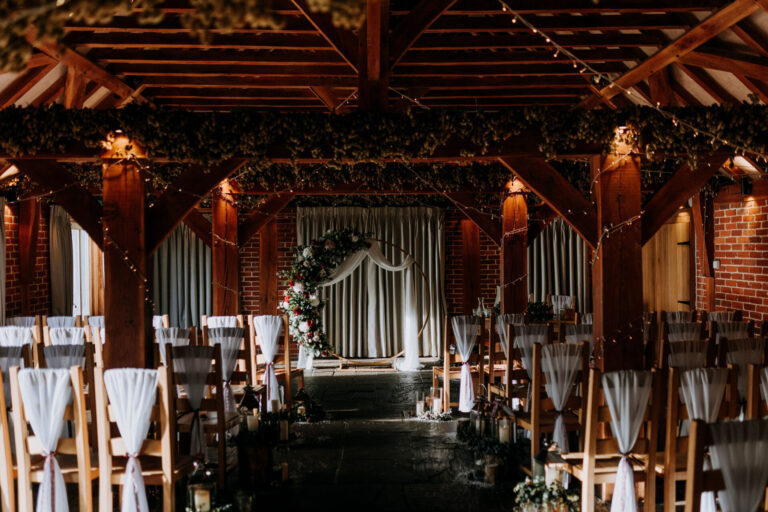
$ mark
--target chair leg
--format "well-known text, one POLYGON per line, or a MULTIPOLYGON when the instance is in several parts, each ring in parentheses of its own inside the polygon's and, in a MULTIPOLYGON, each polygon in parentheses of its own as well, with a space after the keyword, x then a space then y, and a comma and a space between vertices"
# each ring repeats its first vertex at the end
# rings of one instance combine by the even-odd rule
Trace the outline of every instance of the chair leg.
POLYGON ((175 483, 172 479, 166 480, 164 479, 162 487, 163 501, 163 512, 175 512, 175 483))
POLYGON ((219 489, 226 489, 226 474, 227 470, 226 457, 226 434, 222 432, 218 437, 217 441, 218 455, 219 470, 218 475, 218 483, 219 489))

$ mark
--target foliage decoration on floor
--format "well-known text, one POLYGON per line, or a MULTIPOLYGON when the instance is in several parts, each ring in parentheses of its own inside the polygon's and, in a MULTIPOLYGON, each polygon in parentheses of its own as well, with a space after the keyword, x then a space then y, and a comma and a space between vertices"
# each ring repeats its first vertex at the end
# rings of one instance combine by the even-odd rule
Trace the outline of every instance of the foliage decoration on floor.
POLYGON ((331 349, 321 322, 323 304, 318 295, 320 285, 331 277, 334 270, 352 254, 360 250, 367 249, 366 235, 349 229, 343 229, 328 232, 324 235, 296 249, 296 256, 289 270, 279 273, 280 277, 288 280, 288 284, 281 307, 288 314, 290 334, 312 355, 326 355, 331 349))

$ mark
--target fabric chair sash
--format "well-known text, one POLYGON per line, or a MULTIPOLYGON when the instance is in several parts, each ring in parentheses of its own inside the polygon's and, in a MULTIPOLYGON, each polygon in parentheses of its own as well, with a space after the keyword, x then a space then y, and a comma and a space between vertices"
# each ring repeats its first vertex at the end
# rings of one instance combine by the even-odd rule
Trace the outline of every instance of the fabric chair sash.
POLYGON ((49 329, 50 340, 52 345, 82 345, 85 341, 84 329, 81 327, 54 327, 49 329))
POLYGON ((27 327, 7 326, 5 327, 0 327, 0 346, 7 347, 15 346, 32 345, 33 342, 32 329, 27 327))
POLYGON ((85 370, 85 345, 53 345, 43 347, 43 354, 48 368, 63 369, 68 369, 73 366, 79 366, 85 370))
POLYGON ((237 354, 240 349, 244 332, 244 329, 240 327, 219 327, 208 329, 208 334, 211 345, 220 344, 222 349, 222 376, 224 383, 224 388, 225 412, 234 412, 236 409, 230 381, 236 365, 237 359, 237 354))
POLYGON ((32 316, 18 316, 16 317, 11 317, 6 319, 6 325, 9 326, 22 327, 31 328, 35 326, 36 322, 36 317, 32 316))
POLYGON ((51 328, 76 327, 76 316, 48 316, 47 319, 47 325, 51 328))
POLYGON ((558 414, 554 425, 553 440, 558 446, 562 453, 569 453, 568 440, 562 413, 573 390, 577 375, 581 367, 582 358, 581 345, 567 344, 556 344, 542 347, 542 370, 546 379, 545 387, 547 394, 552 400, 558 414))
MULTIPOLYGON (((267 402, 267 411, 272 412, 278 412, 271 410, 272 406, 272 400, 280 400, 279 390, 274 368, 274 362, 278 349, 280 336, 283 328, 283 319, 281 316, 269 315, 253 316, 254 328, 259 345, 266 364, 265 370, 264 381, 266 386, 267 402)), ((287 374, 286 379, 291 378, 287 374)))
POLYGON ((701 325, 697 322, 678 322, 676 323, 668 323, 668 339, 671 341, 679 341, 696 340, 700 339, 701 325))
POLYGON ((670 367, 686 369, 706 367, 707 363, 707 348, 708 342, 705 340, 686 340, 684 341, 670 341, 669 346, 668 364, 670 367))
MULTIPOLYGON (((456 342, 457 348, 463 363, 467 363, 469 361, 479 333, 480 327, 479 321, 477 317, 469 316, 455 316, 451 318, 452 329, 456 342)), ((470 367, 466 364, 462 364, 461 371, 459 401, 459 411, 464 412, 470 412, 473 408, 475 399, 470 367)))
POLYGON ((190 346, 173 346, 172 351, 174 372, 179 383, 185 390, 193 415, 190 430, 191 439, 190 446, 190 455, 196 455, 204 452, 205 436, 199 414, 201 405, 205 392, 207 378, 211 371, 212 365, 212 356, 210 347, 190 346))
POLYGON ((159 347, 159 351, 161 359, 163 365, 167 365, 166 356, 166 347, 169 343, 173 347, 188 346, 190 343, 190 329, 176 328, 155 328, 155 334, 159 347))
POLYGON ((225 327, 230 328, 234 328, 238 327, 238 321, 237 316, 208 316, 207 319, 207 325, 209 329, 216 328, 221 328, 225 327))

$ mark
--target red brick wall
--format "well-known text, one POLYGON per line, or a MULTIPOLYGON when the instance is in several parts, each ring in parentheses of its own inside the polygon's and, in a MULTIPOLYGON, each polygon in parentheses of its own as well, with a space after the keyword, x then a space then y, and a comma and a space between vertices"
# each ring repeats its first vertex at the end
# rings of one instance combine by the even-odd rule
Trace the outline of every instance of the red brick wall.
MULTIPOLYGON (((735 203, 715 203, 714 226, 715 259, 720 259, 720 268, 715 270, 715 298, 716 310, 743 310, 745 320, 768 321, 768 198, 735 203)), ((700 263, 697 261, 697 304, 699 309, 704 309, 704 280, 701 276, 700 263)))
MULTIPOLYGON (((14 316, 22 314, 19 266, 20 257, 18 235, 18 208, 15 204, 5 207, 4 218, 6 237, 6 316, 14 316)), ((38 234, 38 247, 33 282, 30 287, 30 315, 41 314, 48 314, 50 310, 49 265, 48 218, 48 208, 43 206, 38 234)))

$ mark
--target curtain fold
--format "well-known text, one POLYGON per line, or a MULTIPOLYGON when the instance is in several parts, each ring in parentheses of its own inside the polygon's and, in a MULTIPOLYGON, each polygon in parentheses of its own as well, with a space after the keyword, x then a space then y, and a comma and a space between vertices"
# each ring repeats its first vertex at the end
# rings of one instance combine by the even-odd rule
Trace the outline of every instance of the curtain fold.
POLYGON ((170 325, 185 328, 198 325, 202 315, 212 315, 212 250, 184 224, 180 224, 157 250, 153 258, 153 297, 156 314, 169 314, 170 325))
POLYGON ((575 297, 575 309, 579 312, 591 312, 592 306, 588 248, 581 237, 561 218, 557 218, 547 226, 528 248, 528 289, 536 301, 545 301, 548 294, 571 296, 575 297))
POLYGON ((49 232, 49 243, 50 253, 49 257, 50 271, 51 303, 52 315, 72 315, 73 303, 73 254, 71 221, 68 213, 60 206, 52 205, 50 209, 49 232))
POLYGON ((321 300, 327 301, 323 313, 323 324, 334 352, 346 357, 385 357, 394 355, 404 348, 403 332, 406 319, 402 313, 410 278, 414 291, 414 309, 417 313, 419 328, 427 313, 428 319, 419 347, 422 356, 434 356, 440 354, 444 305, 443 292, 443 213, 440 209, 419 207, 399 208, 388 207, 378 208, 338 207, 334 208, 297 208, 297 240, 299 245, 306 244, 330 230, 348 228, 364 233, 372 233, 372 238, 379 239, 383 257, 396 266, 400 266, 410 254, 427 274, 427 284, 418 272, 390 272, 366 260, 345 279, 333 286, 322 288, 319 293, 321 300), (373 325, 369 324, 368 317, 377 319, 373 325))

